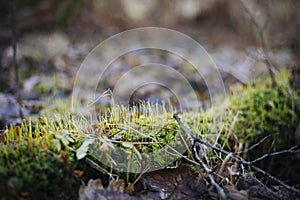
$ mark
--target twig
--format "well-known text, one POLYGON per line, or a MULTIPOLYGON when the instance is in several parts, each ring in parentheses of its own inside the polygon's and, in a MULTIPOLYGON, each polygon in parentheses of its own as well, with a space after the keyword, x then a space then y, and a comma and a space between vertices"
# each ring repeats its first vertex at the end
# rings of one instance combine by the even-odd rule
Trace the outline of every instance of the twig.
POLYGON ((269 136, 266 136, 263 138, 261 140, 250 147, 242 151, 237 152, 236 154, 240 155, 240 154, 249 152, 250 151, 255 148, 261 144, 272 135, 267 135, 269 136))
MULTIPOLYGON (((198 152, 197 147, 197 145, 193 145, 193 152, 195 152, 194 155, 194 157, 199 163, 205 171, 209 179, 211 184, 215 187, 218 192, 219 196, 220 194, 221 199, 227 199, 227 196, 224 191, 222 187, 221 187, 216 183, 212 174, 213 173, 211 169, 209 169, 209 168, 203 161, 201 157, 197 152, 198 152)), ((199 146, 199 143, 198 144, 199 146)))
POLYGON ((250 164, 253 164, 260 161, 264 159, 272 156, 276 156, 281 154, 290 153, 299 153, 300 151, 300 149, 296 150, 294 150, 298 147, 296 146, 293 147, 289 149, 284 150, 276 152, 269 153, 264 155, 260 157, 255 159, 256 160, 251 161, 250 164))
POLYGON ((184 125, 180 119, 178 115, 178 113, 177 115, 175 112, 174 117, 179 125, 180 127, 187 136, 190 141, 193 142, 194 142, 196 138, 184 125))
MULTIPOLYGON (((166 146, 169 148, 177 154, 182 156, 180 157, 183 158, 187 161, 196 165, 199 166, 199 163, 191 159, 190 159, 186 156, 176 150, 176 149, 169 145, 166 146)), ((191 152, 190 152, 189 148, 188 150, 191 155, 193 153, 191 152)))
POLYGON ((17 102, 19 105, 19 114, 21 119, 23 119, 23 116, 21 98, 19 90, 19 82, 18 67, 16 59, 17 50, 16 47, 16 35, 15 18, 15 13, 16 5, 15 0, 12 0, 11 3, 11 30, 12 34, 11 39, 13 51, 13 54, 12 65, 14 69, 15 81, 16 88, 15 86, 17 101, 17 102))
POLYGON ((300 190, 294 187, 287 184, 280 180, 263 170, 257 167, 250 162, 244 160, 235 156, 229 152, 225 150, 215 146, 202 139, 197 137, 190 132, 184 125, 177 114, 174 114, 174 117, 182 130, 187 136, 193 138, 193 140, 203 144, 209 147, 226 155, 231 155, 232 160, 236 162, 241 163, 250 167, 256 171, 258 172, 281 185, 287 189, 296 193, 299 195, 300 195, 300 190))
POLYGON ((195 139, 193 135, 187 129, 180 120, 177 114, 174 114, 174 117, 177 121, 181 128, 185 132, 188 137, 192 142, 193 146, 193 152, 194 152, 193 156, 202 167, 205 171, 207 174, 211 184, 215 187, 218 192, 219 196, 220 194, 221 199, 227 199, 227 196, 222 188, 216 183, 212 174, 212 170, 210 170, 208 166, 204 163, 201 157, 198 153, 199 152, 199 147, 198 149, 196 148, 201 146, 198 145, 200 145, 195 139))
POLYGON ((240 0, 241 3, 248 15, 249 15, 252 22, 256 28, 257 31, 259 35, 263 49, 264 56, 264 60, 269 72, 270 78, 271 76, 272 86, 275 87, 276 87, 277 84, 276 83, 273 72, 272 71, 273 67, 271 63, 270 64, 269 55, 269 50, 266 41, 263 29, 255 17, 254 13, 253 12, 246 2, 245 0, 240 0))
POLYGON ((105 169, 101 167, 95 162, 91 159, 90 159, 87 157, 85 157, 85 162, 88 164, 94 169, 98 171, 103 174, 107 174, 110 178, 114 179, 114 174, 113 174, 109 172, 105 169))
POLYGON ((227 155, 228 154, 232 153, 228 151, 227 151, 213 145, 202 139, 197 137, 190 132, 185 126, 182 122, 177 114, 174 114, 174 117, 182 130, 186 135, 194 140, 194 141, 198 141, 203 144, 215 150, 227 155))
POLYGON ((225 168, 227 163, 228 163, 231 158, 231 154, 228 154, 222 162, 222 163, 219 169, 217 174, 221 174, 222 172, 225 168))

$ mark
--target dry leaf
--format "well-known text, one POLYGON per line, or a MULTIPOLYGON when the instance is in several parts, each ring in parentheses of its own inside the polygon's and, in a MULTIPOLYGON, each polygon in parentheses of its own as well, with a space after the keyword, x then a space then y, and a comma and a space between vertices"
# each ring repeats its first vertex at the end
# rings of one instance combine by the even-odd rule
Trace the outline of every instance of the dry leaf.
POLYGON ((83 177, 82 176, 84 172, 80 170, 74 170, 73 172, 73 176, 77 178, 83 177))

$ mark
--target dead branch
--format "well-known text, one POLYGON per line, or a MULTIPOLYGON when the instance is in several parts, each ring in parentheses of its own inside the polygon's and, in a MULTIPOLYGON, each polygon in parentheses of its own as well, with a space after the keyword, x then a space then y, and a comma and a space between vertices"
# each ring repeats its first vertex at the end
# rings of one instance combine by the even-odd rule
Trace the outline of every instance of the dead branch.
POLYGON ((193 134, 187 130, 187 129, 182 123, 179 118, 177 114, 175 114, 174 117, 176 119, 180 126, 188 137, 189 141, 190 139, 193 145, 193 152, 194 152, 193 156, 195 159, 202 167, 206 173, 209 179, 212 186, 216 188, 221 199, 227 199, 227 196, 224 191, 222 187, 221 187, 216 183, 212 174, 212 170, 204 163, 201 157, 198 153, 200 148, 199 143, 195 140, 194 139, 193 134))
MULTIPOLYGON (((209 179, 212 186, 215 187, 218 192, 218 193, 222 200, 223 199, 227 199, 227 196, 224 191, 222 187, 221 187, 216 183, 212 174, 212 170, 210 169, 209 168, 203 161, 201 157, 198 153, 195 153, 198 152, 197 149, 197 145, 193 145, 193 152, 195 152, 193 155, 194 157, 199 163, 202 167, 206 173, 209 179)), ((200 144, 198 143, 197 143, 198 145, 200 144)))
POLYGON ((261 144, 272 135, 267 135, 269 136, 266 136, 263 138, 261 140, 250 147, 242 151, 237 152, 236 154, 238 155, 246 153, 250 151, 255 148, 261 144))
POLYGON ((266 66, 268 69, 269 74, 271 78, 273 88, 274 86, 275 88, 277 84, 276 83, 273 72, 272 71, 274 68, 271 63, 269 59, 269 51, 265 37, 264 32, 264 27, 262 27, 259 23, 250 7, 248 5, 246 1, 247 0, 240 0, 241 3, 246 12, 249 16, 257 31, 259 35, 260 40, 262 45, 264 57, 264 59, 266 66))
POLYGON ((14 68, 15 82, 15 88, 17 100, 17 102, 19 105, 19 114, 21 119, 23 119, 23 116, 21 98, 19 90, 19 77, 18 73, 19 69, 17 64, 16 57, 17 52, 16 45, 16 33, 15 20, 15 16, 16 4, 15 0, 12 0, 11 3, 11 31, 12 33, 11 40, 13 51, 12 67, 14 68))
POLYGON ((293 146, 295 147, 292 147, 289 149, 284 150, 276 152, 268 153, 269 154, 264 154, 264 155, 260 157, 255 159, 256 160, 254 160, 249 163, 253 164, 269 157, 273 156, 277 156, 282 154, 291 153, 299 153, 300 151, 300 149, 297 149, 296 151, 297 146, 293 146))
POLYGON ((270 179, 276 182, 281 185, 287 189, 296 193, 299 195, 300 195, 300 190, 294 187, 287 184, 280 180, 263 170, 258 167, 257 167, 250 162, 246 161, 243 159, 235 156, 230 152, 215 146, 204 140, 195 136, 195 135, 188 130, 180 119, 178 115, 179 114, 174 114, 174 117, 179 125, 181 129, 188 137, 192 138, 194 142, 192 143, 194 144, 197 142, 201 143, 221 153, 226 155, 226 156, 230 155, 233 161, 237 162, 250 167, 257 172, 258 172, 270 179))

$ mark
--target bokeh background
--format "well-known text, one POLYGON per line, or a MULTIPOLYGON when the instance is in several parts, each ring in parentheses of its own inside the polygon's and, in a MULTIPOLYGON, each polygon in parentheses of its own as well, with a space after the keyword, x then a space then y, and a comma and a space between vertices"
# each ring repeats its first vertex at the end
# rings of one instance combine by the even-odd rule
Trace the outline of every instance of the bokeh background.
MULTIPOLYGON (((260 76, 267 74, 267 69, 264 64, 260 38, 254 25, 240 2, 235 0, 187 0, 183 1, 179 0, 170 1, 164 0, 116 0, 112 1, 90 0, 63 0, 59 1, 45 0, 13 0, 0 2, 0 56, 1 60, 0 69, 0 93, 1 123, 11 122, 18 117, 18 105, 16 101, 16 88, 18 88, 24 105, 24 114, 38 112, 46 105, 41 102, 45 99, 70 99, 75 75, 83 60, 94 47, 107 38, 123 31, 139 27, 151 26, 168 28, 179 31, 193 38, 205 47, 214 60, 220 71, 226 87, 236 83, 245 84, 260 76), (16 83, 12 60, 13 54, 12 39, 16 39, 17 49, 17 62, 20 82, 16 83), (17 32, 14 38, 12 34, 13 28, 17 32)), ((299 44, 300 16, 299 12, 300 4, 299 0, 269 0, 263 1, 255 0, 247 1, 257 20, 262 27, 270 50, 270 60, 276 69, 291 68, 299 63, 300 58, 299 44)), ((185 75, 199 96, 200 100, 207 97, 207 89, 203 80, 193 76, 193 69, 183 60, 163 51, 142 51, 131 54, 126 54, 112 64, 111 70, 107 72, 106 79, 100 82, 97 90, 100 94, 112 88, 125 71, 150 60, 155 60, 175 68, 182 68, 181 73, 185 75)), ((165 88, 155 85, 149 85, 138 89, 132 98, 133 102, 139 100, 162 101, 173 98, 171 93, 165 88)), ((109 105, 109 99, 99 102, 105 105, 109 105)))

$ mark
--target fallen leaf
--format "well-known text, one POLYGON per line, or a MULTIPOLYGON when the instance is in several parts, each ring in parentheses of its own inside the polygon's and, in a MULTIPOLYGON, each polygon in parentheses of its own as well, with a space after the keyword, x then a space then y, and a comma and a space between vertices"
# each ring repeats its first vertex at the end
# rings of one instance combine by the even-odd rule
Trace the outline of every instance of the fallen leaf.
POLYGON ((83 177, 82 176, 84 172, 80 170, 74 170, 73 172, 73 176, 77 178, 83 177))
POLYGON ((89 147, 89 145, 93 143, 94 141, 93 139, 89 138, 87 138, 80 147, 80 148, 76 150, 76 156, 78 160, 83 159, 87 154, 89 147))
POLYGON ((158 170, 144 174, 141 178, 141 182, 143 183, 144 187, 147 191, 148 198, 167 199, 208 199, 208 195, 207 188, 205 182, 201 177, 197 177, 191 168, 187 166, 180 166, 175 168, 167 168, 158 170))

